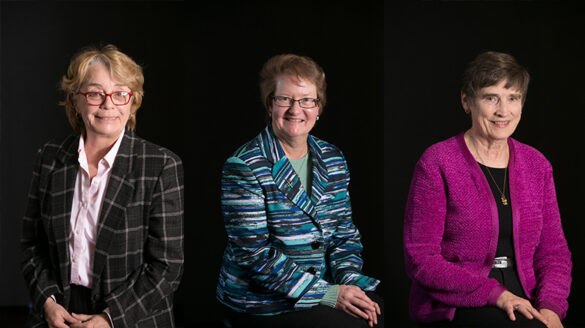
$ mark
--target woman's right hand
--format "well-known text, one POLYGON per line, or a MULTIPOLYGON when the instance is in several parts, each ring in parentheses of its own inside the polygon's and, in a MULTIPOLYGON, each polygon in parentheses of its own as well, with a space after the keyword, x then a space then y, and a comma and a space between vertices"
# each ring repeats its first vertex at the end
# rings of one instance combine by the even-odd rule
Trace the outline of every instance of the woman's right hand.
POLYGON ((71 316, 68 311, 59 304, 54 301, 52 297, 48 297, 43 306, 47 323, 50 328, 69 328, 69 325, 66 323, 80 323, 81 321, 71 316))
POLYGON ((358 318, 362 318, 368 321, 371 328, 378 323, 377 316, 381 314, 380 308, 378 304, 370 299, 358 286, 340 285, 338 291, 338 296, 335 308, 340 309, 352 316, 358 318))
POLYGON ((507 313, 511 321, 515 321, 516 319, 514 312, 517 311, 524 315, 526 318, 531 319, 535 318, 542 322, 548 326, 548 322, 540 312, 533 307, 529 300, 519 297, 508 291, 504 291, 499 297, 497 301, 497 307, 501 309, 507 313))

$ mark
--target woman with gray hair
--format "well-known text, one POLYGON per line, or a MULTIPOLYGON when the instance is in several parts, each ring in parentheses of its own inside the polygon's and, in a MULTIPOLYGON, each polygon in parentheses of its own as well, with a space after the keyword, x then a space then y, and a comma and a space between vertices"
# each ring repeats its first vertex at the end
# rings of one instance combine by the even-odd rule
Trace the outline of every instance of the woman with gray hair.
POLYGON ((471 119, 471 128, 456 136, 436 144, 426 150, 416 165, 406 208, 404 235, 406 270, 412 281, 410 304, 410 314, 413 320, 433 326, 494 327, 562 327, 561 320, 566 315, 571 279, 571 256, 563 233, 556 197, 551 164, 539 151, 510 137, 520 121, 529 81, 529 73, 506 53, 484 52, 471 62, 464 73, 461 100, 464 109, 471 119))

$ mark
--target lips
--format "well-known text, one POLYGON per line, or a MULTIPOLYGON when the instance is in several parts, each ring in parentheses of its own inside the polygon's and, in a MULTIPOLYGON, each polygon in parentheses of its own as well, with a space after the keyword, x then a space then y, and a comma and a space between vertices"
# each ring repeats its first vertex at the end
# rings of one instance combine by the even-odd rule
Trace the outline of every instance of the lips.
POLYGON ((117 119, 117 116, 106 117, 100 116, 95 116, 97 119, 109 121, 117 119))
POLYGON ((305 121, 301 119, 297 119, 287 118, 284 120, 286 120, 290 122, 297 122, 299 123, 305 121))
POLYGON ((505 127, 511 122, 508 120, 506 121, 489 121, 494 125, 500 127, 505 127))

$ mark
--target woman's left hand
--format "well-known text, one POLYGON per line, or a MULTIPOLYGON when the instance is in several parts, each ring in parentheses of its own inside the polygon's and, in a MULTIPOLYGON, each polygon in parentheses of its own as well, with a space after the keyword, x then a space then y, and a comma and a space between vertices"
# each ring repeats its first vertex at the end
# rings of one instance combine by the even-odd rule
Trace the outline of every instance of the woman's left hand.
POLYGON ((69 326, 72 328, 110 328, 110 321, 106 313, 102 313, 94 315, 78 314, 72 313, 73 317, 82 321, 81 323, 73 324, 69 326))
POLYGON ((563 326, 560 319, 557 314, 554 311, 544 308, 539 311, 541 315, 545 318, 548 323, 547 327, 550 328, 563 328, 563 326))
POLYGON ((339 287, 337 303, 335 308, 340 309, 352 316, 357 318, 361 318, 367 321, 369 326, 372 327, 378 323, 377 316, 381 314, 380 308, 378 304, 370 299, 358 286, 340 285, 339 287))
POLYGON ((501 309, 507 313, 511 321, 516 321, 516 317, 514 312, 519 312, 527 318, 531 320, 535 318, 542 322, 548 326, 547 320, 542 316, 540 312, 533 307, 529 300, 519 297, 510 292, 506 290, 499 297, 497 301, 497 307, 501 309))

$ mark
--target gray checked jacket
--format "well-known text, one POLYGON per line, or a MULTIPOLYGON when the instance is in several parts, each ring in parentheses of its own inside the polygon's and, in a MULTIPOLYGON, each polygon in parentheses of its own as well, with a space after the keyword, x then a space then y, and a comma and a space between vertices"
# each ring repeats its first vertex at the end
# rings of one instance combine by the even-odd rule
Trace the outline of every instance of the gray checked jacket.
MULTIPOLYGON (((183 207, 184 195, 182 162, 178 156, 166 149, 144 140, 127 131, 124 136, 114 163, 102 206, 97 229, 97 239, 94 259, 91 303, 97 314, 107 308, 116 328, 129 327, 174 327, 173 312, 173 294, 178 287, 183 270, 183 207)), ((24 218, 21 244, 23 252, 22 270, 30 293, 32 308, 26 324, 30 327, 45 327, 46 323, 43 317, 43 303, 53 294, 58 302, 67 309, 70 301, 70 267, 69 252, 70 218, 76 178, 79 167, 77 150, 80 136, 70 136, 58 142, 49 142, 40 149, 34 169, 24 218)))

